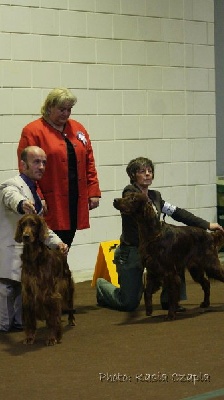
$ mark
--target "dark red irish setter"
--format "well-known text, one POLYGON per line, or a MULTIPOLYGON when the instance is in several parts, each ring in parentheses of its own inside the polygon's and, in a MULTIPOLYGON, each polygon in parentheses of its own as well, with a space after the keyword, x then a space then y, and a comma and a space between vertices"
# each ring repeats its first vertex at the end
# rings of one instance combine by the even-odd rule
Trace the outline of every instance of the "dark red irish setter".
POLYGON ((142 267, 147 269, 147 280, 144 295, 147 316, 152 314, 152 296, 163 284, 168 290, 169 302, 168 319, 175 319, 177 306, 179 298, 180 282, 180 275, 187 268, 194 281, 200 284, 204 292, 204 299, 200 306, 203 308, 209 307, 210 303, 210 284, 209 279, 214 279, 224 282, 224 271, 220 263, 218 256, 218 250, 224 243, 224 234, 220 231, 208 232, 200 228, 185 226, 175 226, 159 221, 151 204, 148 200, 147 196, 141 193, 130 193, 125 198, 114 199, 114 207, 124 213, 132 216, 137 221, 139 236, 139 250, 142 262, 142 267))
POLYGON ((23 252, 21 256, 22 264, 21 280, 22 292, 23 321, 26 338, 23 344, 33 344, 35 340, 36 328, 37 320, 45 320, 49 331, 49 335, 46 344, 51 345, 61 342, 62 334, 62 329, 61 318, 62 310, 68 311, 68 321, 70 326, 75 325, 75 319, 73 315, 73 306, 74 284, 67 262, 66 256, 61 253, 60 250, 53 250, 48 248, 44 242, 48 235, 48 228, 43 218, 34 214, 26 214, 18 222, 15 239, 19 243, 23 243, 23 252))

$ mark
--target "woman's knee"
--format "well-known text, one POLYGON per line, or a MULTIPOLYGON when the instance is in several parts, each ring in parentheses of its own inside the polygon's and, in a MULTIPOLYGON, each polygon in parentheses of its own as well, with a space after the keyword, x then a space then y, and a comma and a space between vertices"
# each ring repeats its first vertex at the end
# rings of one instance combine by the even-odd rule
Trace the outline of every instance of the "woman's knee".
POLYGON ((123 299, 122 298, 122 302, 123 310, 126 311, 130 311, 128 312, 134 311, 138 308, 141 298, 140 300, 139 296, 135 296, 137 297, 131 297, 123 299))

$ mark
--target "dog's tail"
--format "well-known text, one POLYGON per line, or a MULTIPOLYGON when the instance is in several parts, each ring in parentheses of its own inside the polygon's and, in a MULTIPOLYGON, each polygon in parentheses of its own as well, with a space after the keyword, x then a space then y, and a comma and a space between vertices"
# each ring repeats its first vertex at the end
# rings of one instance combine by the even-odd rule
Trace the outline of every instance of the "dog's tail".
POLYGON ((222 230, 217 230, 213 232, 212 233, 213 237, 215 246, 216 246, 218 251, 219 250, 224 246, 224 232, 220 231, 222 230))

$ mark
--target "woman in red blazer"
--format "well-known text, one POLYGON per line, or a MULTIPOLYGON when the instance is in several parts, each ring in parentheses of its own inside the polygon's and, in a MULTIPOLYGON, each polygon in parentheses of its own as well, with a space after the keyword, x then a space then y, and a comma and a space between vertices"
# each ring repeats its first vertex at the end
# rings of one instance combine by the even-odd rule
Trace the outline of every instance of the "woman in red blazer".
POLYGON ((71 246, 76 230, 81 229, 89 228, 89 210, 96 208, 99 204, 99 199, 101 195, 91 142, 88 134, 84 127, 77 121, 70 119, 71 110, 77 100, 75 96, 67 89, 61 88, 56 88, 49 93, 41 109, 42 117, 30 123, 23 128, 18 147, 18 156, 20 160, 21 151, 26 147, 32 145, 36 145, 42 148, 47 155, 47 163, 45 175, 39 184, 42 199, 46 202, 46 213, 45 218, 48 225, 68 246, 71 246))

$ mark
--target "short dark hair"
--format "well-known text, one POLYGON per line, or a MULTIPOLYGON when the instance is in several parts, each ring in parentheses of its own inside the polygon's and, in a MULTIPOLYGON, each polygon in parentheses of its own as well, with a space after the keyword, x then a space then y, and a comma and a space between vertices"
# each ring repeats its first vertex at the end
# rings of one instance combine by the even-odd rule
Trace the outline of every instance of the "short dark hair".
POLYGON ((132 159, 128 164, 126 168, 126 171, 128 175, 130 178, 130 182, 133 183, 135 182, 136 173, 143 168, 150 168, 152 171, 153 177, 154 179, 154 166, 153 162, 149 159, 144 157, 137 157, 139 158, 132 159))
POLYGON ((24 148, 21 153, 20 158, 22 161, 27 162, 27 158, 29 149, 30 146, 27 146, 29 147, 24 148))

